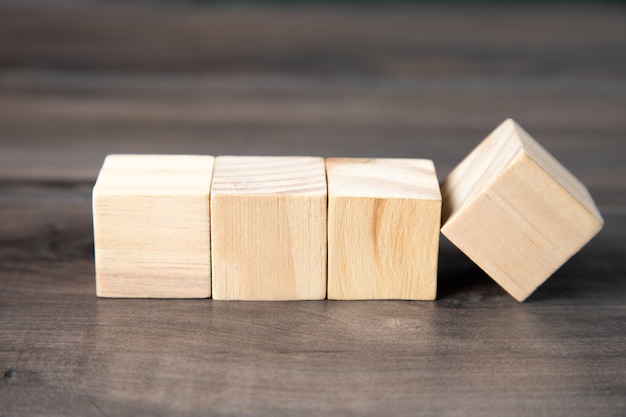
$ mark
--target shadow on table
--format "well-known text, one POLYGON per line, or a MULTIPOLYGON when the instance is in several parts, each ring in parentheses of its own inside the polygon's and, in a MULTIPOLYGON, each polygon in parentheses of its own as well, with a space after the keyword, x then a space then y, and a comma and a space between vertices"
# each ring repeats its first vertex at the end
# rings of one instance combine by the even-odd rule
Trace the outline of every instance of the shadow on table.
POLYGON ((459 298, 466 299, 480 298, 487 293, 497 292, 500 291, 497 285, 476 265, 465 255, 448 240, 442 234, 439 255, 438 278, 438 294, 437 299, 442 300, 459 298))
MULTIPOLYGON (((539 303, 565 304, 601 304, 622 303, 625 293, 623 278, 626 270, 624 264, 624 249, 620 246, 616 246, 615 241, 622 240, 624 233, 619 228, 607 229, 564 264, 549 278, 525 301, 524 305, 539 303)), ((439 260, 438 285, 438 301, 456 303, 465 301, 474 302, 487 297, 492 298, 507 297, 513 300, 505 291, 448 240, 442 236, 439 260)))

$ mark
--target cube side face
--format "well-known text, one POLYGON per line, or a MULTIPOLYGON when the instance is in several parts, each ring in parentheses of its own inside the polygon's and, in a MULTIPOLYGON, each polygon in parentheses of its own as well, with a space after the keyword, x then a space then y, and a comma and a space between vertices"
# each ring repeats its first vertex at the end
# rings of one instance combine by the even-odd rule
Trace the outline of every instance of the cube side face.
POLYGON ((459 213, 455 213, 443 227, 441 232, 465 253, 518 301, 523 301, 600 230, 601 222, 526 154, 522 152, 496 180, 459 213))
POLYGON ((328 231, 329 236, 328 251, 328 299, 394 299, 431 300, 436 299, 437 265, 441 204, 439 200, 391 199, 341 197, 329 196, 328 231))
POLYGON ((100 194, 94 189, 94 231, 97 295, 103 297, 162 298, 206 298, 211 295, 210 264, 209 195, 173 196, 149 196, 100 194))
POLYGON ((218 194, 211 197, 213 288, 213 298, 219 300, 310 300, 324 299, 326 295, 326 266, 327 252, 326 231, 327 211, 326 196, 318 193, 310 195, 295 195, 283 194, 250 196, 218 194))

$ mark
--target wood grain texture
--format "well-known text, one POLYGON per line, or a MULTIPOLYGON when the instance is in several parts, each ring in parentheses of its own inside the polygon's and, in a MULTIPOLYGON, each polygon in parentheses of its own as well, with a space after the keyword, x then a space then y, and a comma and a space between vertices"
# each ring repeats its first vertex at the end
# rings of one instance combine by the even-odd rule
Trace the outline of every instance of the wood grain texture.
POLYGON ((518 301, 523 301, 602 229, 604 222, 588 191, 580 182, 513 120, 508 119, 497 128, 451 172, 442 185, 445 219, 441 232, 483 269, 518 301))
POLYGON ((625 9, 603 5, 489 5, 482 7, 281 7, 169 4, 164 7, 100 2, 78 7, 71 2, 22 5, 2 3, 0 15, 0 415, 5 416, 363 416, 505 416, 621 417, 626 415, 626 146, 625 9), (368 156, 433 159, 441 179, 498 123, 512 115, 589 188, 606 222, 606 228, 520 305, 443 236, 441 242, 437 301, 429 302, 391 301, 312 301, 231 303, 212 300, 105 299, 95 297, 91 189, 106 153, 146 153, 368 156))
POLYGON ((214 157, 209 156, 155 155, 110 155, 105 160, 93 190, 93 205, 94 235, 97 295, 101 297, 165 298, 206 298, 211 295, 210 262, 209 198, 214 157))
POLYGON ((326 160, 328 187, 328 298, 348 300, 359 299, 390 299, 433 300, 436 296, 437 272, 441 209, 441 196, 434 166, 431 160, 374 158, 366 159, 330 158, 326 160))
POLYGON ((211 234, 213 298, 217 300, 294 300, 323 299, 326 295, 326 275, 327 253, 326 235, 327 225, 327 192, 324 159, 317 157, 297 157, 219 156, 216 160, 211 197, 211 234))

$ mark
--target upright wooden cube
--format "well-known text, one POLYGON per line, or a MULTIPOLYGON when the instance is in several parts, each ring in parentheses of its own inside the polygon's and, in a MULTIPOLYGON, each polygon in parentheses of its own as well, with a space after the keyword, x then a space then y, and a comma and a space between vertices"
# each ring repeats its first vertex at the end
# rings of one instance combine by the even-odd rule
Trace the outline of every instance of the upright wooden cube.
POLYGON ((331 158, 326 161, 327 170, 329 201, 328 224, 328 299, 395 299, 432 300, 436 298, 437 264, 441 211, 441 195, 433 163, 429 160, 411 159, 353 159, 331 158))
POLYGON ((326 264, 327 254, 326 235, 327 201, 326 179, 323 159, 315 157, 265 157, 221 156, 216 159, 211 198, 213 289, 213 298, 219 300, 290 300, 323 299, 326 294, 326 264))
POLYGON ((564 263, 603 228, 603 220, 588 191, 581 183, 516 123, 509 118, 495 130, 451 172, 442 185, 443 203, 443 222, 442 233, 466 254, 517 300, 523 301, 564 263))
POLYGON ((106 158, 93 191, 94 231, 97 295, 102 297, 165 298, 205 298, 211 296, 210 261, 209 197, 214 160, 212 156, 146 155, 111 155, 106 158))

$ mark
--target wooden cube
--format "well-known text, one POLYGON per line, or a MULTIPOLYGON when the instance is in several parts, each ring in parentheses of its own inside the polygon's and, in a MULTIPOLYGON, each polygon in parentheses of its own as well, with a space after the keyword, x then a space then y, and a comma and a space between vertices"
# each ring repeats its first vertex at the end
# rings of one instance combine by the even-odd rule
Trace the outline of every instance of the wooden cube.
POLYGON ((219 300, 291 300, 324 299, 326 294, 326 270, 327 248, 326 240, 327 194, 324 160, 317 157, 267 157, 221 156, 216 159, 211 197, 212 253, 213 277, 213 298, 219 300))
POLYGON ((106 158, 93 191, 94 233, 97 295, 102 297, 167 298, 205 298, 211 296, 210 267, 209 198, 214 158, 209 156, 151 155, 111 155, 106 158))
POLYGON ((568 171, 517 124, 509 118, 494 131, 451 172, 442 185, 443 203, 443 222, 442 233, 466 254, 517 300, 523 301, 564 263, 603 228, 603 220, 587 189, 568 171))
POLYGON ((432 300, 436 298, 437 264, 441 211, 441 195, 433 163, 429 160, 413 159, 363 159, 331 158, 326 161, 327 170, 329 206, 328 217, 328 299, 393 299, 432 300))

